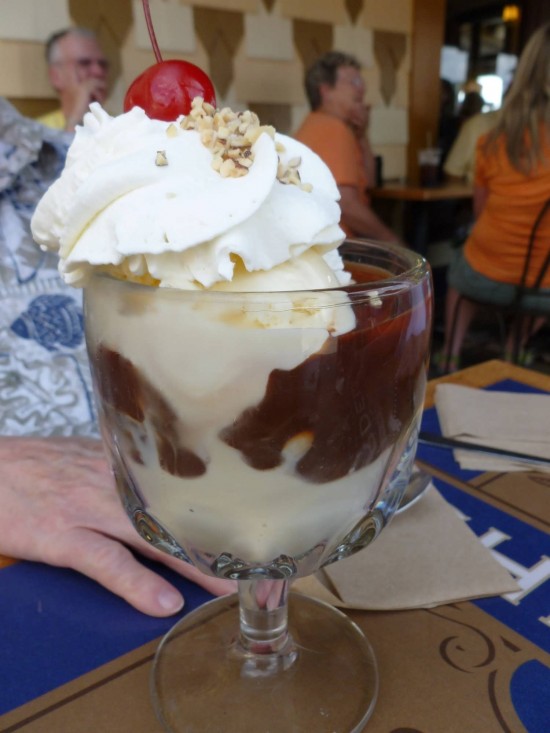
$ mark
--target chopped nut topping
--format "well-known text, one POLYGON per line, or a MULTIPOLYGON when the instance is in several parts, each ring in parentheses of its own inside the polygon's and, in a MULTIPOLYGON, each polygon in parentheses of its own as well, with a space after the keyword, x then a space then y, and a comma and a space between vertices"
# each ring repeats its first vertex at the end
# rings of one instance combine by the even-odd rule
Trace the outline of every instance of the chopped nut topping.
POLYGON ((235 169, 236 167, 234 162, 229 158, 222 161, 219 171, 222 177, 230 177, 235 175, 235 169))
MULTIPOLYGON (((249 110, 237 113, 226 107, 219 111, 199 97, 195 97, 192 102, 191 112, 180 120, 179 126, 183 130, 195 130, 200 133, 201 142, 212 152, 212 168, 220 173, 221 177, 239 177, 245 175, 253 164, 254 156, 251 148, 261 134, 265 132, 274 139, 275 129, 268 125, 261 125, 258 116, 249 110)), ((301 158, 295 157, 285 164, 279 162, 277 177, 281 183, 298 185, 302 190, 310 192, 312 188, 311 184, 302 184, 298 169, 301 163, 301 158)), ((275 149, 279 154, 284 152, 284 146, 277 140, 275 149)), ((166 132, 171 137, 178 133, 170 131, 174 126, 170 125, 166 132)))
POLYGON ((155 165, 160 166, 164 166, 168 165, 168 159, 167 161, 166 151, 162 150, 158 150, 156 154, 155 163, 155 165))

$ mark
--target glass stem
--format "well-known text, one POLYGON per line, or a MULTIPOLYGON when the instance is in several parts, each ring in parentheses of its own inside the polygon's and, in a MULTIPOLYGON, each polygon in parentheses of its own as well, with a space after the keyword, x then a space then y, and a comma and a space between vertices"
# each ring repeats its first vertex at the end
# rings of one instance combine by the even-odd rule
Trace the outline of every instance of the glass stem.
POLYGON ((239 580, 240 644, 241 650, 253 655, 286 655, 293 646, 288 630, 288 602, 289 580, 271 580, 261 579, 259 580, 239 580))

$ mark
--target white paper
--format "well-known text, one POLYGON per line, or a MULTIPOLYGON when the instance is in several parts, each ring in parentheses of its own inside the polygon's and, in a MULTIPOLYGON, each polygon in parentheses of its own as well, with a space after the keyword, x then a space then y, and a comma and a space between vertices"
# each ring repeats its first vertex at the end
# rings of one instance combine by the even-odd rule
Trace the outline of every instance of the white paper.
MULTIPOLYGON (((436 387, 435 403, 442 430, 444 436, 550 459, 550 395, 493 391, 472 388, 450 384, 441 384, 436 387)), ((454 450, 454 456, 461 467, 472 470, 503 471, 529 470, 550 472, 550 466, 526 463, 465 450, 454 450)))

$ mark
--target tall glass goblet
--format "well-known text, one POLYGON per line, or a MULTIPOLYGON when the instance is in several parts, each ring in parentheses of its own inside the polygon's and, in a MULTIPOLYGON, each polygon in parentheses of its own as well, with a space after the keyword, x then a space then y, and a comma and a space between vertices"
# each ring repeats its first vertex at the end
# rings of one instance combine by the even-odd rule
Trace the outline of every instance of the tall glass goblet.
POLYGON ((123 504, 138 532, 151 544, 197 566, 205 573, 238 580, 239 594, 216 599, 184 617, 163 639, 154 663, 152 687, 156 712, 168 731, 248 732, 359 732, 373 710, 378 684, 375 658, 363 632, 340 611, 298 593, 288 594, 289 582, 366 547, 388 523, 399 502, 411 469, 425 388, 431 317, 431 281, 426 261, 408 249, 350 240, 340 250, 356 284, 333 289, 298 292, 244 293, 161 289, 95 274, 85 292, 86 334, 103 434, 123 504))

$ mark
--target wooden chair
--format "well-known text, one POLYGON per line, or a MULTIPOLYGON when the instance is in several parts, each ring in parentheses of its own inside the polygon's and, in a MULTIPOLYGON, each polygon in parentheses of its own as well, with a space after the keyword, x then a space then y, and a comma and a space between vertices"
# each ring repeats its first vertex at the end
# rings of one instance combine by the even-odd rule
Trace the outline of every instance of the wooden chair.
POLYGON ((512 336, 512 351, 509 358, 516 364, 520 361, 521 345, 523 334, 531 332, 536 318, 540 316, 550 316, 550 290, 542 291, 541 285, 550 266, 550 239, 544 242, 546 253, 541 267, 532 284, 528 286, 532 255, 540 225, 550 208, 550 198, 545 202, 536 218, 531 230, 520 282, 516 288, 513 300, 508 305, 499 305, 480 299, 475 300, 462 295, 458 299, 453 314, 450 333, 447 340, 448 346, 443 356, 443 373, 450 371, 451 350, 460 312, 461 305, 466 302, 492 312, 498 322, 503 352, 506 341, 507 331, 512 336), (548 307, 543 308, 538 304, 533 302, 533 296, 548 298, 548 307))

